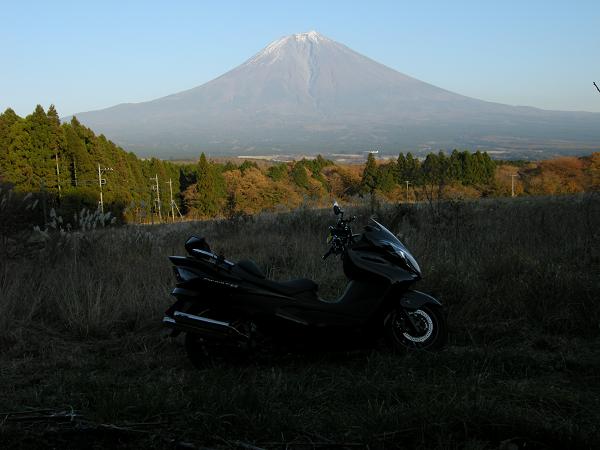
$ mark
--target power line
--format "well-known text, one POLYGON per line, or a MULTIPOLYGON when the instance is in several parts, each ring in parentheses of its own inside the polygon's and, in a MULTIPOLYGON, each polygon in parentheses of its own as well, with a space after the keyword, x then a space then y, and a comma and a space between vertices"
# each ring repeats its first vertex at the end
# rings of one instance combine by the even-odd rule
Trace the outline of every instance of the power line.
POLYGON ((596 88, 598 91, 599 93, 600 91, 600 89, 596 83, 597 82, 593 82, 593 84, 596 88))

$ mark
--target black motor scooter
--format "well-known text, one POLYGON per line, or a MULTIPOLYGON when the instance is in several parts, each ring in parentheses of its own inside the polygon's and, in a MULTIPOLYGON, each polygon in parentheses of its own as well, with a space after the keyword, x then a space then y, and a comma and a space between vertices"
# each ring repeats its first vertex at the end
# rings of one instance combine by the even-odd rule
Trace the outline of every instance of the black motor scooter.
POLYGON ((192 236, 184 245, 190 257, 170 256, 177 284, 172 294, 177 300, 165 313, 163 324, 172 330, 172 335, 186 332, 185 343, 188 355, 194 364, 201 364, 216 351, 250 350, 269 345, 293 347, 315 344, 321 347, 340 344, 344 347, 374 342, 383 336, 394 350, 413 349, 435 350, 443 347, 447 338, 446 319, 441 303, 430 295, 409 288, 421 278, 421 271, 416 260, 398 238, 373 218, 361 234, 353 234, 350 224, 356 218, 344 219, 343 212, 336 202, 333 208, 338 218, 336 225, 329 227, 328 243, 330 247, 323 259, 333 255, 341 255, 344 272, 349 281, 341 297, 334 301, 323 300, 318 294, 318 284, 308 279, 270 281, 252 260, 244 260, 234 263, 212 252, 205 239, 192 236))

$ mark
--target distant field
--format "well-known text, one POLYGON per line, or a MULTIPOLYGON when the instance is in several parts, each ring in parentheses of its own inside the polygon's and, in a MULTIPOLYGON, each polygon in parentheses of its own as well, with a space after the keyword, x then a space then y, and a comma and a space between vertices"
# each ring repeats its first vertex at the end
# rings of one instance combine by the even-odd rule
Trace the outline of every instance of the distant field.
MULTIPOLYGON (((53 237, 40 249, 34 242, 0 258, 0 448, 357 448, 467 448, 471 449, 598 448, 600 444, 600 205, 598 192, 585 195, 423 203, 381 208, 377 217, 404 240, 425 271, 418 288, 435 295, 449 307, 450 344, 442 353, 393 355, 383 347, 351 353, 271 356, 251 364, 216 363, 203 370, 193 369, 179 341, 164 339, 160 325, 163 311, 172 303, 169 294, 173 281, 167 255, 184 253, 183 243, 190 234, 205 235, 215 250, 233 260, 250 256, 275 279, 303 276, 317 280, 323 297, 334 298, 345 284, 338 259, 321 260, 327 226, 334 220, 330 211, 300 210, 292 213, 245 216, 238 219, 153 226, 128 226, 53 237)), ((347 211, 358 216, 361 225, 368 221, 368 210, 347 211)), ((6 255, 7 241, 0 239, 0 255, 6 255)))

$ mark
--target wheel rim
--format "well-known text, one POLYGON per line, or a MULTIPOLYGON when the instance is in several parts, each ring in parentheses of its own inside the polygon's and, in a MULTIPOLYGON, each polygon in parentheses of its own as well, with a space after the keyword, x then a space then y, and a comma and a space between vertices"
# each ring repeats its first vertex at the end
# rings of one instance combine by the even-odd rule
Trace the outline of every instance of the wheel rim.
POLYGON ((397 337, 399 334, 406 340, 415 344, 420 344, 425 342, 432 336, 434 327, 433 320, 430 315, 420 309, 418 310, 408 312, 416 326, 419 333, 419 335, 413 335, 405 331, 406 328, 399 319, 397 313, 395 316, 392 323, 394 329, 394 333, 397 337))

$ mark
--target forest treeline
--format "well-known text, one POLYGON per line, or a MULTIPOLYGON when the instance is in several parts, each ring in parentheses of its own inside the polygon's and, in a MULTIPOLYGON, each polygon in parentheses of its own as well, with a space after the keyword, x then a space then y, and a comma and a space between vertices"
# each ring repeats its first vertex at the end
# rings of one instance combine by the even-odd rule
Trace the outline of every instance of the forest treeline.
MULTIPOLYGON (((246 160, 240 164, 229 161, 211 161, 201 154, 197 163, 178 164, 154 158, 142 159, 122 149, 102 135, 97 135, 74 118, 68 123, 61 123, 56 109, 51 105, 46 112, 39 104, 30 115, 21 118, 10 108, 0 115, 0 184, 19 193, 32 193, 43 205, 45 214, 51 209, 57 210, 66 222, 75 221, 83 209, 98 209, 101 190, 105 210, 124 222, 149 222, 164 219, 173 214, 190 218, 231 217, 240 214, 251 214, 266 210, 287 210, 306 204, 314 206, 328 204, 332 198, 351 200, 360 197, 386 199, 392 201, 417 201, 460 196, 466 197, 571 193, 585 191, 598 186, 600 177, 600 152, 583 158, 567 157, 540 162, 515 164, 493 161, 486 152, 459 151, 431 153, 421 160, 411 153, 400 153, 396 160, 379 161, 370 153, 365 165, 339 165, 319 155, 314 159, 282 163, 246 160)), ((42 214, 39 207, 29 213, 42 214)))

